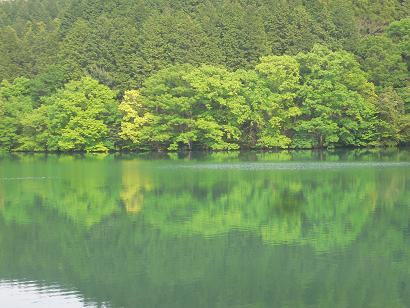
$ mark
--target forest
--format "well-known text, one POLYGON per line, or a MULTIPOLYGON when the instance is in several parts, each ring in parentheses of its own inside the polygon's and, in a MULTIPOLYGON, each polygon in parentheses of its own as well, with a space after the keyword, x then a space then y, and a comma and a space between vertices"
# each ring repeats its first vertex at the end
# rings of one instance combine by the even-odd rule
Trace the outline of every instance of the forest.
POLYGON ((182 0, 16 0, 0 2, 0 151, 57 152, 168 151, 202 150, 223 151, 246 149, 298 149, 348 147, 390 147, 410 144, 410 1, 403 0, 182 0))

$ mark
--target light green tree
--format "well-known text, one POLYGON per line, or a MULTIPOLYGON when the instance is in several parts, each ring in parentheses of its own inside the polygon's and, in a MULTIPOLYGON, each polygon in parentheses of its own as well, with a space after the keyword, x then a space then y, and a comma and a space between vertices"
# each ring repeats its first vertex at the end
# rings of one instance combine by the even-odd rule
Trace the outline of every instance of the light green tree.
POLYGON ((262 58, 255 71, 237 71, 236 74, 241 78, 243 95, 246 99, 246 103, 250 111, 247 119, 242 128, 242 141, 243 145, 253 148, 287 148, 292 141, 287 134, 288 127, 294 117, 300 114, 300 110, 296 105, 295 101, 300 77, 299 74, 299 65, 295 59, 289 56, 269 56, 262 58))
POLYGON ((145 144, 152 148, 173 150, 184 149, 192 149, 196 146, 203 149, 222 150, 238 149, 241 134, 240 125, 244 123, 250 112, 243 96, 241 96, 242 84, 239 76, 224 69, 205 65, 195 69, 189 65, 183 66, 177 66, 162 70, 147 79, 141 91, 141 96, 136 92, 128 92, 120 108, 124 114, 121 136, 126 140, 131 140, 133 144, 140 146, 145 144))
POLYGON ((29 94, 29 80, 25 78, 17 78, 11 83, 7 81, 0 82, 0 150, 7 150, 5 151, 16 150, 20 144, 20 135, 22 131, 22 119, 32 111, 33 103, 29 94))
POLYGON ((370 144, 374 138, 374 118, 376 112, 374 102, 375 97, 374 86, 366 80, 366 76, 352 54, 342 51, 334 52, 321 45, 317 45, 308 53, 301 53, 296 57, 300 65, 302 86, 300 90, 298 99, 302 113, 294 127, 293 146, 298 147, 326 147, 340 145, 360 146, 370 144))
POLYGON ((48 150, 55 151, 73 151, 102 152, 114 149, 115 137, 114 133, 116 129, 117 125, 118 112, 115 97, 116 93, 107 87, 88 77, 85 77, 78 81, 71 81, 55 94, 44 99, 47 109, 47 117, 48 125, 47 130, 49 131, 48 150))

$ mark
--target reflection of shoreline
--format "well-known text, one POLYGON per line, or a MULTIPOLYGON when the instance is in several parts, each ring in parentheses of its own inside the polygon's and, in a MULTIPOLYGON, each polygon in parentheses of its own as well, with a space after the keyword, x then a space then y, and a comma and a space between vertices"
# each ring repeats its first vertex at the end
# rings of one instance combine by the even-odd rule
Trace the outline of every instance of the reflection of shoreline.
MULTIPOLYGON (((311 246, 316 252, 323 252, 335 249, 344 249, 357 238, 369 217, 374 211, 381 192, 379 185, 378 175, 383 173, 386 180, 393 180, 388 174, 397 169, 381 169, 373 168, 357 169, 340 168, 334 172, 328 169, 324 172, 311 171, 298 173, 292 172, 261 172, 253 173, 218 170, 205 171, 196 168, 194 173, 188 168, 176 168, 172 162, 168 165, 150 169, 156 180, 150 179, 154 184, 150 190, 140 191, 137 185, 131 185, 130 179, 135 176, 135 172, 128 173, 130 168, 123 169, 123 177, 129 181, 123 181, 123 191, 131 192, 134 187, 135 196, 140 196, 138 205, 144 220, 163 233, 180 237, 199 235, 209 238, 227 235, 234 230, 250 232, 260 236, 265 244, 281 245, 282 244, 311 246)), ((150 178, 139 174, 139 185, 150 178)), ((204 163, 198 163, 200 168, 204 163)), ((143 168, 145 173, 149 168, 143 168)))
POLYGON ((57 177, 20 177, 10 178, 4 177, 6 178, 0 178, 0 181, 13 181, 30 180, 43 180, 60 179, 57 177))
POLYGON ((206 169, 223 170, 227 169, 238 170, 311 170, 332 169, 365 168, 396 168, 401 167, 410 168, 410 162, 293 162, 277 163, 251 162, 247 163, 209 163, 187 164, 180 164, 161 168, 177 169, 178 168, 206 169))
POLYGON ((221 162, 266 161, 282 161, 307 162, 311 160, 335 162, 339 161, 344 162, 354 161, 365 162, 372 160, 383 162, 390 161, 409 162, 410 158, 410 147, 395 147, 387 148, 381 147, 371 148, 351 148, 319 149, 296 149, 268 151, 245 150, 241 151, 219 151, 165 152, 121 152, 99 153, 48 153, 38 152, 34 153, 30 152, 0 152, 0 163, 16 160, 27 163, 42 160, 65 162, 72 162, 80 160, 95 161, 113 160, 132 161, 186 161, 197 162, 216 161, 221 162))
MULTIPOLYGON (((410 162, 400 161, 359 161, 355 162, 337 161, 269 161, 220 162, 218 159, 200 162, 123 160, 102 159, 64 160, 64 156, 24 163, 17 160, 10 164, 4 175, 20 175, 32 172, 27 179, 59 178, 63 181, 23 181, 20 186, 11 181, 0 181, 0 188, 8 194, 0 197, 0 213, 9 222, 27 223, 39 204, 80 225, 90 228, 123 211, 135 216, 140 215, 159 231, 176 235, 201 235, 208 237, 223 235, 233 230, 254 231, 268 243, 312 244, 321 250, 339 245, 344 246, 355 239, 371 213, 375 210, 376 203, 391 198, 390 203, 405 192, 405 178, 398 179, 396 171, 407 172, 410 162), (386 187, 393 187, 389 182, 395 179, 394 187, 402 187, 400 191, 387 193, 386 187), (283 172, 270 172, 282 168, 283 172), (246 172, 250 170, 259 170, 262 172, 246 172), (379 175, 383 175, 383 186, 381 182, 379 175), (234 172, 237 168, 245 172, 234 172), (297 172, 306 168, 306 172, 297 172)), ((261 155, 279 158, 277 153, 261 155)))
POLYGON ((61 287, 58 285, 44 285, 38 282, 32 281, 4 281, 0 280, 0 300, 2 307, 24 308, 25 307, 37 307, 41 308, 48 307, 67 307, 71 308, 80 307, 97 307, 98 304, 85 302, 81 294, 77 291, 70 291, 61 287))

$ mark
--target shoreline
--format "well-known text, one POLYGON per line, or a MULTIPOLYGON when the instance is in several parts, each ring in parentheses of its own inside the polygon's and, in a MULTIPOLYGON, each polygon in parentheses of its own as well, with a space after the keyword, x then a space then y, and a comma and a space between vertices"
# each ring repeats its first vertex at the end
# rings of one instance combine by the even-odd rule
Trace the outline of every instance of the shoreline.
POLYGON ((376 147, 342 147, 320 148, 299 148, 277 149, 249 149, 227 150, 222 150, 218 151, 212 150, 202 150, 180 151, 151 151, 137 150, 133 151, 127 150, 123 150, 100 152, 74 151, 0 151, 0 154, 40 154, 63 155, 67 155, 74 154, 72 155, 97 154, 195 154, 234 153, 273 153, 296 152, 308 151, 315 152, 328 152, 354 150, 367 150, 371 151, 396 150, 410 150, 410 145, 403 145, 401 146, 396 146, 388 147, 384 146, 376 147))

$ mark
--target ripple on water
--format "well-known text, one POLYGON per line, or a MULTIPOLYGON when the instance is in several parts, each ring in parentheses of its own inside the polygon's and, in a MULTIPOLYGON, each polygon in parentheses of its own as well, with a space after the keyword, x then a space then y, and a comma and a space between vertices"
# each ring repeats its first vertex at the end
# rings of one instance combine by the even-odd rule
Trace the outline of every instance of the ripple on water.
POLYGON ((182 164, 166 166, 165 168, 185 168, 194 169, 229 170, 308 170, 337 169, 360 168, 410 168, 410 162, 300 162, 278 163, 273 162, 269 163, 261 162, 245 162, 243 163, 210 163, 182 164))
POLYGON ((43 176, 45 177, 0 177, 0 181, 19 181, 30 180, 32 181, 39 180, 41 181, 46 180, 59 179, 56 177, 47 177, 43 176))

